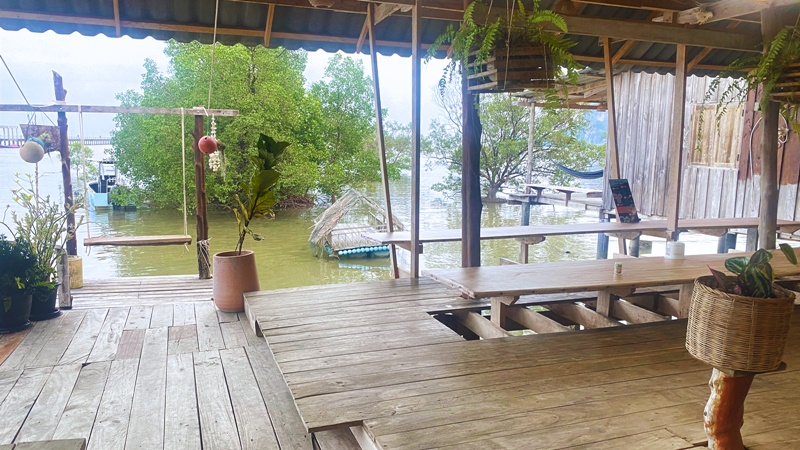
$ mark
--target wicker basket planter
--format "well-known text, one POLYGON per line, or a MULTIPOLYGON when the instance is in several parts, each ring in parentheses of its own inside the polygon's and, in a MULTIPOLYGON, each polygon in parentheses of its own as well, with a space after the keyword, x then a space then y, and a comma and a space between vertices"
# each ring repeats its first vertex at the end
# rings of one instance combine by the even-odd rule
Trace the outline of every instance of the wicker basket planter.
POLYGON ((716 368, 752 372, 765 372, 776 370, 780 364, 787 338, 794 306, 794 294, 776 286, 776 292, 781 292, 782 298, 754 298, 725 293, 709 287, 712 277, 699 277, 695 282, 687 329, 686 348, 692 356, 716 368))

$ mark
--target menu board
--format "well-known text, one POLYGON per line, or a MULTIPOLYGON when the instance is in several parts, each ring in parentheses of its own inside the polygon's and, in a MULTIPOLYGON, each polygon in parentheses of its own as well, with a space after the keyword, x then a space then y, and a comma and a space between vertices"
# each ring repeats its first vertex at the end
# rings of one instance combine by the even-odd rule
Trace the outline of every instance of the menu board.
POLYGON ((617 213, 617 219, 619 222, 630 223, 635 223, 640 221, 637 212, 631 190, 627 179, 608 179, 615 204, 617 213))

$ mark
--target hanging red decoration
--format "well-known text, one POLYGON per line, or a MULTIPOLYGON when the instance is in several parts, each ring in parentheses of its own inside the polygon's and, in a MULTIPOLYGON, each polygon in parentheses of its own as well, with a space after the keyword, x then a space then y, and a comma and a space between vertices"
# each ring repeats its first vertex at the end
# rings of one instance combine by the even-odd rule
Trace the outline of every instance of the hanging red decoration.
POLYGON ((203 136, 199 141, 198 146, 201 152, 205 153, 210 155, 217 151, 217 143, 216 139, 210 136, 203 136))

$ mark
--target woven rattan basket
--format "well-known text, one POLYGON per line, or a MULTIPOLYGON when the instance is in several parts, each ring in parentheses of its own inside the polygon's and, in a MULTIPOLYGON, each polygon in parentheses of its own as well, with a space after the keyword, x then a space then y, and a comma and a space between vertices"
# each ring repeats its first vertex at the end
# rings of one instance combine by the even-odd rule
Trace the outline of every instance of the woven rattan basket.
POLYGON ((781 298, 754 298, 725 293, 708 287, 712 277, 700 277, 695 282, 687 329, 686 348, 692 356, 717 368, 754 372, 765 372, 777 369, 780 364, 787 338, 794 305, 794 294, 776 286, 776 293, 780 293, 781 298))

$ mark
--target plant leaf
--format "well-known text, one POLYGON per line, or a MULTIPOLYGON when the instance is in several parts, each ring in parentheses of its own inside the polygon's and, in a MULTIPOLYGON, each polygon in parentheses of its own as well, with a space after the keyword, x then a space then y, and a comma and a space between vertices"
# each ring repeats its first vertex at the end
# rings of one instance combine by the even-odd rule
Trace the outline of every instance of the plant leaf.
POLYGON ((751 257, 748 264, 751 265, 756 266, 768 263, 772 258, 772 254, 768 251, 764 249, 760 249, 754 253, 751 257))
POLYGON ((794 265, 798 265, 796 254, 794 248, 788 244, 782 243, 779 247, 789 262, 794 265))
POLYGON ((732 273, 737 274, 737 275, 742 273, 744 269, 748 264, 750 260, 748 257, 740 256, 742 257, 736 257, 730 258, 725 261, 725 268, 732 273))
POLYGON ((750 266, 739 275, 740 280, 748 290, 746 294, 754 297, 767 298, 772 296, 772 283, 765 271, 754 266, 750 266))
POLYGON ((714 288, 727 291, 728 285, 732 283, 731 278, 722 272, 714 269, 708 266, 711 273, 716 283, 716 286, 713 286, 714 288))

